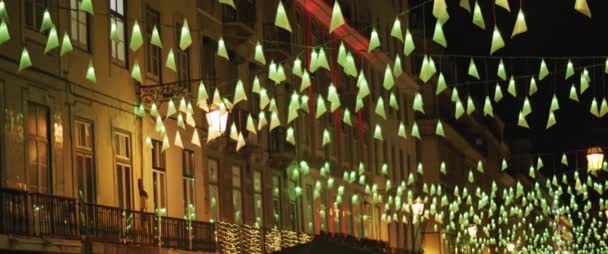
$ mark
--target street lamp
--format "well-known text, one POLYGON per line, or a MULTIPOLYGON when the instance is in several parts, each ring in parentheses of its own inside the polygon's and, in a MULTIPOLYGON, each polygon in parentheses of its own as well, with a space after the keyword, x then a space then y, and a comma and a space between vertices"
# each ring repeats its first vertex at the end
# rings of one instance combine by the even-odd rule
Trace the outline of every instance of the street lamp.
POLYGON ((468 233, 471 239, 472 238, 476 238, 477 236, 477 232, 478 230, 476 225, 475 224, 471 224, 467 229, 468 233))
POLYGON ((592 147, 587 150, 587 155, 588 165, 587 167, 588 171, 596 171, 601 169, 603 164, 604 158, 604 156, 603 151, 601 147, 592 147))
POLYGON ((510 252, 514 252, 515 248, 515 244, 511 242, 509 242, 506 246, 507 251, 510 252))
POLYGON ((208 141, 212 140, 222 135, 226 129, 227 122, 228 118, 228 112, 225 107, 226 106, 222 103, 214 109, 210 109, 206 116, 209 128, 208 129, 208 141))
POLYGON ((412 211, 415 216, 420 216, 423 214, 424 210, 424 204, 419 198, 411 205, 412 207, 412 211))

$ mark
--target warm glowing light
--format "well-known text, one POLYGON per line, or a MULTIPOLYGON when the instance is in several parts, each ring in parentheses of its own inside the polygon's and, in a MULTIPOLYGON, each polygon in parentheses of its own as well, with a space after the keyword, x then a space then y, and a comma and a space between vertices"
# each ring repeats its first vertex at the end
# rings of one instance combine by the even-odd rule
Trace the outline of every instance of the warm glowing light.
POLYGON ((515 244, 513 243, 508 243, 506 247, 507 249, 507 251, 512 252, 514 252, 515 248, 515 244))
POLYGON ((603 164, 604 158, 604 156, 603 151, 601 147, 592 147, 587 150, 587 155, 588 165, 587 167, 588 171, 594 171, 601 170, 603 164))
POLYGON ((225 108, 225 107, 222 103, 218 108, 210 110, 206 115, 207 121, 209 125, 209 141, 222 135, 226 129, 227 122, 228 118, 228 113, 225 108))
POLYGON ((478 230, 476 225, 475 224, 471 224, 467 229, 468 233, 471 239, 472 238, 476 238, 477 236, 477 232, 478 230))
POLYGON ((423 214, 424 210, 424 203, 419 199, 417 199, 415 203, 411 205, 412 207, 412 211, 415 216, 421 216, 423 214))

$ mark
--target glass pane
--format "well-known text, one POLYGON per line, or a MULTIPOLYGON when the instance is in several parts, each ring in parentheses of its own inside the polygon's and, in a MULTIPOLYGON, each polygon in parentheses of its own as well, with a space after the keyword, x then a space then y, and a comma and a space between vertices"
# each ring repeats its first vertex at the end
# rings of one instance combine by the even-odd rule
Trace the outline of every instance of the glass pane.
POLYGON ((118 199, 118 203, 120 208, 125 208, 125 202, 124 204, 125 199, 124 198, 125 192, 124 187, 123 170, 121 165, 117 165, 117 175, 118 199))
POLYGON ((259 227, 263 226, 263 206, 262 195, 260 194, 254 194, 254 203, 255 221, 255 225, 259 227))
POLYGON ((210 221, 213 222, 218 220, 219 212, 219 206, 218 187, 215 185, 209 185, 209 199, 210 205, 209 203, 210 211, 210 221))
POLYGON ((131 209, 132 203, 131 198, 132 200, 132 188, 131 183, 132 181, 131 176, 130 167, 126 166, 124 166, 125 174, 125 194, 126 208, 131 209))
POLYGON ((241 215, 241 193, 240 189, 233 189, 233 193, 232 194, 233 198, 234 216, 234 221, 236 224, 240 224, 242 222, 241 215))
POLYGON ((209 159, 208 162, 209 178, 209 182, 217 182, 218 178, 218 162, 217 160, 209 159))
POLYGON ((37 127, 38 131, 38 136, 41 137, 47 137, 47 126, 48 122, 47 115, 48 111, 44 108, 40 106, 38 108, 37 125, 39 126, 37 127))
POLYGON ((37 142, 37 162, 41 165, 48 166, 48 151, 47 144, 44 142, 37 142))
POLYGON ((161 173, 160 176, 160 204, 161 208, 166 208, 166 189, 165 178, 165 174, 161 173))
POLYGON ((261 172, 257 171, 254 171, 254 192, 258 193, 261 192, 262 189, 261 184, 262 186, 261 172))

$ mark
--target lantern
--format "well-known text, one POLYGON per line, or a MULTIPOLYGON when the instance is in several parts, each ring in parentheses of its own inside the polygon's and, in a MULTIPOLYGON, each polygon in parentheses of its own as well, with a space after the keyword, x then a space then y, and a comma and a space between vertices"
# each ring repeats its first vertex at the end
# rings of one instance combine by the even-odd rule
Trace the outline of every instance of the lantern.
POLYGON ((418 198, 415 203, 411 205, 412 207, 412 211, 415 216, 420 216, 423 214, 424 210, 424 203, 418 198))
POLYGON ((477 232, 478 230, 476 225, 475 224, 471 224, 467 229, 468 233, 471 239, 472 238, 476 238, 477 236, 477 232))
POLYGON ((507 251, 512 252, 514 252, 515 248, 515 244, 511 242, 507 244, 506 247, 507 251))
POLYGON ((218 108, 210 110, 206 115, 207 120, 209 128, 209 140, 215 139, 223 134, 226 129, 227 122, 228 118, 228 113, 225 108, 224 104, 220 104, 218 108))
POLYGON ((588 171, 594 171, 601 170, 603 165, 604 157, 603 151, 601 147, 592 147, 587 150, 587 155, 588 165, 587 167, 588 171))

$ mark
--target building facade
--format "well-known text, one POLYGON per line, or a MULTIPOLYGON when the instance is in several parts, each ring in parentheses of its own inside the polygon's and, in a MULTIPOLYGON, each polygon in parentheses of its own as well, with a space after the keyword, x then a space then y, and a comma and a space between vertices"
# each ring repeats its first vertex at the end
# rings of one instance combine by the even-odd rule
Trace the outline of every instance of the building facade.
MULTIPOLYGON (((340 110, 318 117, 301 109, 298 119, 287 125, 287 112, 279 112, 280 126, 270 131, 266 128, 245 135, 246 145, 238 151, 234 142, 227 135, 207 141, 208 127, 204 111, 194 103, 201 81, 209 93, 216 90, 225 97, 232 97, 237 81, 243 82, 248 100, 231 109, 228 125, 245 131, 248 115, 258 121, 260 98, 252 89, 256 79, 269 90, 279 109, 287 108, 291 94, 300 88, 300 79, 289 73, 285 82, 275 86, 269 78, 267 67, 254 60, 255 45, 261 41, 268 61, 273 60, 290 70, 296 56, 309 66, 314 45, 325 45, 331 68, 311 74, 312 89, 303 91, 313 103, 333 83, 342 96, 342 103, 354 110, 355 98, 347 94, 354 89, 357 79, 344 74, 336 62, 341 41, 353 54, 358 68, 369 79, 371 98, 390 96, 381 87, 386 66, 392 66, 402 47, 401 42, 389 36, 394 17, 409 6, 406 0, 384 5, 355 0, 341 2, 347 24, 334 34, 328 33, 333 1, 313 0, 283 1, 293 29, 291 34, 273 25, 278 1, 235 0, 236 10, 217 1, 93 0, 95 16, 80 10, 81 1, 5 0, 11 39, 0 46, 0 135, 1 211, 4 224, 0 233, 0 249, 32 251, 78 253, 169 252, 181 250, 231 253, 235 251, 266 252, 297 243, 323 231, 383 241, 393 248, 414 252, 422 249, 422 243, 435 236, 426 236, 426 230, 407 223, 383 220, 384 204, 373 200, 363 185, 347 184, 342 176, 363 162, 366 181, 383 192, 388 178, 394 183, 404 181, 420 161, 434 170, 440 158, 449 158, 454 164, 483 160, 498 173, 498 159, 506 153, 499 134, 493 136, 485 126, 473 119, 446 126, 449 138, 441 139, 433 135, 430 126, 443 116, 435 113, 419 121, 411 108, 414 96, 421 86, 416 74, 420 64, 413 58, 402 56, 404 71, 395 81, 399 110, 388 109, 386 120, 382 119, 368 106, 353 115, 352 125, 343 124, 340 110), (74 49, 64 57, 58 49, 45 53, 47 34, 39 32, 45 9, 49 12, 59 35, 69 36, 74 49), (315 194, 315 185, 323 178, 321 169, 329 164, 336 186, 346 186, 343 197, 360 196, 363 202, 335 202, 339 195, 330 188, 315 194), (182 98, 193 104, 193 127, 183 128, 178 125, 183 113, 169 114, 169 102, 180 105, 182 98), (170 115, 163 122, 167 136, 160 134, 154 117, 138 117, 133 111, 144 101, 148 113, 153 102, 162 116, 170 115), (398 138, 397 130, 402 122, 409 130, 416 121, 421 128, 422 140, 398 138), (136 21, 144 34, 143 47, 135 51, 130 49, 132 29, 136 21), (180 32, 186 19, 192 35, 192 45, 185 50, 179 48, 180 32), (368 37, 374 26, 383 42, 379 51, 367 52, 368 37), (28 50, 33 66, 24 71, 17 71, 23 47, 28 50), (304 160, 311 168, 310 174, 294 178, 290 171, 304 160), (231 246, 230 242, 246 239, 248 234, 258 236, 264 241, 231 246), (382 143, 373 137, 375 123, 381 123, 385 131, 382 143), (296 130, 296 146, 284 140, 288 126, 296 130), (143 78, 140 83, 131 77, 136 63, 141 69, 143 78), (90 65, 94 65, 96 82, 88 81, 85 74, 90 65), (472 136, 484 140, 488 148, 481 153, 472 136), (164 67, 170 54, 174 57, 176 70, 164 67), (155 31, 159 34, 163 47, 150 43, 155 31), (227 48, 228 61, 216 53, 223 44, 227 48), (332 143, 323 145, 324 130, 331 132, 332 143), (277 233, 282 240, 291 237, 291 243, 275 241, 277 233), (471 134, 461 131, 471 126, 478 130, 471 134), (163 149, 165 136, 169 138, 170 148, 163 149), (383 174, 384 163, 390 169, 383 174), (302 193, 293 193, 298 186, 302 193), (179 135, 181 146, 176 145, 179 135)), ((438 182, 455 181, 428 169, 423 178, 438 182)), ((403 15, 402 24, 410 23, 410 15, 403 15)), ((364 104, 375 105, 368 96, 364 104)))

